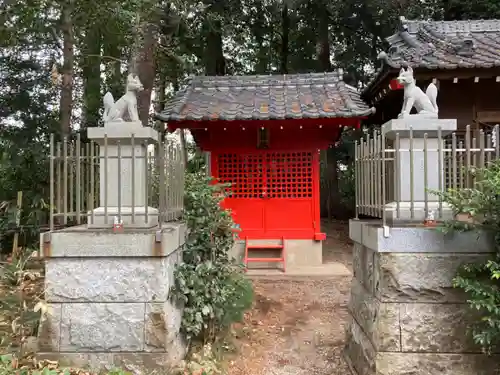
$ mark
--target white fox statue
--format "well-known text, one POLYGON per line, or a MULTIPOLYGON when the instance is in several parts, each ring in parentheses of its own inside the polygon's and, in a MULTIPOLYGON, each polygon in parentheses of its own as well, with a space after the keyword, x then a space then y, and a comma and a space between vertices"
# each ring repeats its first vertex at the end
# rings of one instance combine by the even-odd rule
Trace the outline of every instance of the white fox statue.
POLYGON ((127 113, 130 121, 133 122, 140 121, 137 108, 137 92, 143 90, 143 86, 138 76, 130 73, 127 78, 126 93, 119 99, 115 102, 111 93, 107 92, 104 96, 103 100, 104 108, 103 119, 104 123, 111 122, 117 122, 124 121, 123 117, 127 113))
POLYGON ((397 79, 399 83, 403 85, 404 89, 404 102, 401 111, 397 118, 404 118, 410 116, 410 113, 413 107, 417 110, 417 114, 411 116, 416 116, 428 118, 438 118, 437 94, 438 92, 437 86, 433 82, 429 84, 425 93, 417 86, 413 74, 411 66, 406 69, 402 68, 397 79))

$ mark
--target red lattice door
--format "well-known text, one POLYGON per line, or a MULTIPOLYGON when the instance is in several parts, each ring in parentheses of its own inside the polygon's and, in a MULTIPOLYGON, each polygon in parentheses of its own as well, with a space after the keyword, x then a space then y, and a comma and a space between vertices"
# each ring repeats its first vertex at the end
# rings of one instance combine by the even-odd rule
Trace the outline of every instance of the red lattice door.
POLYGON ((318 162, 318 154, 314 151, 290 152, 264 151, 257 153, 249 154, 227 153, 219 153, 214 159, 215 164, 213 170, 222 183, 231 183, 231 194, 224 202, 224 206, 232 210, 234 219, 241 229, 240 236, 252 238, 273 238, 306 239, 313 238, 319 221, 318 162))

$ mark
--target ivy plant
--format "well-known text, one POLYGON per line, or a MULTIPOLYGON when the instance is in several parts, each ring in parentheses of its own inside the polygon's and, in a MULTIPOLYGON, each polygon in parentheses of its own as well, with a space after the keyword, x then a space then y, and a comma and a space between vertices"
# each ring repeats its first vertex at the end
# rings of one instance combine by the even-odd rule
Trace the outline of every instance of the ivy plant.
POLYGON ((213 341, 233 323, 242 319, 244 313, 251 305, 253 298, 253 290, 250 281, 244 278, 241 267, 235 265, 230 258, 229 253, 235 242, 234 224, 230 212, 222 208, 221 202, 228 187, 220 184, 216 184, 202 172, 187 173, 186 177, 184 218, 190 231, 183 252, 183 263, 179 264, 175 271, 175 281, 172 291, 173 298, 184 306, 181 329, 188 340, 198 340, 205 343, 213 341))
POLYGON ((474 182, 473 188, 453 189, 440 193, 436 192, 444 202, 448 203, 455 212, 455 220, 444 223, 441 229, 446 232, 455 231, 475 231, 479 230, 491 233, 494 239, 492 243, 492 250, 493 256, 481 263, 469 264, 462 266, 454 280, 454 286, 465 291, 468 297, 468 305, 477 312, 480 318, 472 328, 472 334, 475 342, 483 347, 486 353, 499 348, 500 340, 500 221, 500 160, 489 164, 487 168, 465 171, 474 182))

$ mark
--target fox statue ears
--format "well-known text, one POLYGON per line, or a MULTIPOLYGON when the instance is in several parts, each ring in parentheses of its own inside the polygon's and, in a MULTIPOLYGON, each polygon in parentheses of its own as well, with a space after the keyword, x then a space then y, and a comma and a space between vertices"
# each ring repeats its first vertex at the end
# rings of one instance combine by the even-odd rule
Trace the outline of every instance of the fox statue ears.
POLYGON ((137 79, 138 77, 138 75, 133 73, 130 73, 129 75, 128 73, 127 80, 131 81, 137 79))
POLYGON ((407 69, 406 68, 406 71, 404 67, 402 67, 399 74, 401 75, 406 72, 411 73, 409 74, 413 74, 413 71, 411 67, 409 65, 407 69))
POLYGON ((129 73, 127 77, 127 86, 137 86, 137 85, 142 87, 142 83, 138 75, 133 73, 129 73))

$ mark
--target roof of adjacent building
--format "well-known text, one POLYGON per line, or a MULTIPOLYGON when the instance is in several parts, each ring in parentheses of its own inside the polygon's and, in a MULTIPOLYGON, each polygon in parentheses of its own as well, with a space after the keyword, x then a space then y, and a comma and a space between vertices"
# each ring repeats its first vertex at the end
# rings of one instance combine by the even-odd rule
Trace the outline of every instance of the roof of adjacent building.
POLYGON ((285 119, 326 118, 347 118, 367 116, 374 112, 360 97, 358 90, 344 83, 340 72, 330 72, 326 73, 317 73, 282 75, 226 76, 198 76, 190 78, 185 88, 177 92, 172 100, 167 103, 164 111, 155 116, 159 119, 165 121, 173 121, 192 120, 196 121, 215 120, 262 120, 285 119))
POLYGON ((379 58, 382 62, 382 66, 377 73, 376 77, 369 83, 363 94, 369 91, 371 87, 381 80, 388 70, 409 66, 413 68, 421 68, 433 70, 443 69, 472 68, 491 68, 500 66, 500 20, 435 21, 425 21, 407 20, 401 16, 399 31, 386 39, 390 46, 387 52, 379 53, 379 58))

